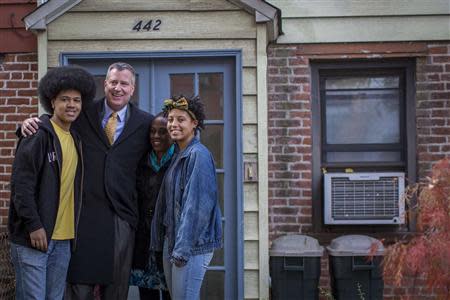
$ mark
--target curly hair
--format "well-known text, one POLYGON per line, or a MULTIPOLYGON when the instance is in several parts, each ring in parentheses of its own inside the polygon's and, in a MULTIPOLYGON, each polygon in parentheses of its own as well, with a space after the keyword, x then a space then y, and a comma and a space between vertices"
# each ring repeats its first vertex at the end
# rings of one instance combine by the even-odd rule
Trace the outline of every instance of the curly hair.
POLYGON ((96 90, 95 82, 93 76, 85 70, 79 67, 71 66, 64 66, 50 69, 40 81, 38 87, 38 91, 40 102, 44 109, 49 113, 53 112, 52 105, 51 103, 61 91, 74 90, 80 92, 83 106, 84 109, 90 102, 92 102, 95 96, 96 90))
MULTIPOLYGON (((188 103, 188 107, 189 111, 193 113, 195 117, 198 122, 198 124, 196 128, 196 132, 198 130, 204 129, 204 121, 206 117, 204 109, 204 105, 201 101, 199 97, 200 96, 194 96, 190 98, 182 95, 178 95, 180 96, 172 96, 171 99, 176 102, 178 100, 182 98, 186 99, 188 103)), ((165 117, 167 117, 169 111, 165 111, 165 117)))

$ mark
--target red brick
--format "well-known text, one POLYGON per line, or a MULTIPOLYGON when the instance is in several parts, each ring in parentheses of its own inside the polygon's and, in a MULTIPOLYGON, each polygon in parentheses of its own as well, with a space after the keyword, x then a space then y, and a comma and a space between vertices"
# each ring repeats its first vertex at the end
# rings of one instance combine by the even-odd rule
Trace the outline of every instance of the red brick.
POLYGON ((16 108, 18 113, 35 114, 38 113, 38 109, 37 107, 29 106, 20 106, 16 108))
POLYGON ((9 106, 10 105, 29 105, 30 103, 30 99, 26 98, 9 98, 7 102, 9 106))
POLYGON ((450 62, 450 55, 448 56, 432 56, 433 63, 446 63, 450 62))
POLYGON ((290 77, 289 78, 289 83, 294 83, 298 84, 309 83, 310 81, 310 77, 306 76, 292 76, 290 77))
POLYGON ((20 72, 13 72, 15 73, 11 73, 11 79, 14 80, 21 79, 23 78, 23 74, 22 72, 18 73, 20 72))
POLYGON ((21 55, 17 55, 17 62, 33 62, 37 61, 37 54, 19 54, 21 55))
POLYGON ((431 94, 431 99, 450 99, 450 92, 434 92, 432 93, 431 94))
POLYGON ((418 90, 443 90, 444 88, 444 84, 442 83, 417 83, 416 86, 418 90))
POLYGON ((0 97, 11 97, 16 96, 16 90, 12 90, 0 89, 0 97))
POLYGON ((288 59, 288 63, 290 66, 307 65, 308 65, 309 62, 307 58, 303 57, 299 56, 301 57, 297 57, 288 59))
POLYGON ((28 72, 24 72, 23 75, 23 79, 26 80, 33 80, 35 75, 35 73, 28 72))
MULTIPOLYGON (((423 80, 420 81, 439 81, 440 80, 439 75, 440 74, 427 74, 426 76, 426 80, 425 79, 423 80)), ((418 78, 417 80, 419 80, 418 78)))
POLYGON ((280 93, 291 93, 300 91, 300 87, 297 85, 276 85, 275 88, 275 92, 280 93))
POLYGON ((3 64, 5 72, 6 71, 18 71, 20 70, 25 71, 29 70, 29 65, 27 64, 11 63, 12 64, 7 63, 9 64, 3 64))
POLYGON ((6 82, 6 88, 11 88, 9 89, 16 88, 29 88, 30 86, 30 82, 28 81, 10 81, 6 82))
POLYGON ((275 189, 274 192, 274 196, 277 197, 296 197, 300 196, 300 192, 295 190, 289 189, 275 189))
POLYGON ((12 121, 21 122, 28 118, 30 116, 28 115, 18 114, 14 114, 12 115, 6 115, 6 121, 10 121, 10 122, 12 121))
POLYGON ((295 67, 297 68, 293 68, 293 74, 298 75, 308 75, 310 74, 310 70, 309 68, 301 67, 295 67))
POLYGON ((439 73, 443 72, 444 68, 443 65, 425 65, 421 71, 429 73, 439 73))
POLYGON ((29 89, 27 90, 18 90, 18 96, 36 96, 37 94, 37 93, 36 89, 29 89))
POLYGON ((268 74, 279 74, 279 70, 278 68, 270 67, 268 69, 268 74))
POLYGON ((274 231, 282 232, 285 233, 300 232, 300 225, 286 225, 282 224, 284 225, 275 225, 274 227, 274 231))
POLYGON ((300 206, 310 206, 312 205, 312 201, 308 199, 309 200, 303 199, 289 199, 289 205, 291 206, 295 205, 300 206))
POLYGON ((275 49, 273 53, 274 53, 274 57, 287 57, 294 56, 296 55, 296 51, 294 49, 290 49, 280 48, 279 49, 275 49))
POLYGON ((15 62, 16 60, 16 55, 14 54, 6 54, 3 61, 4 63, 8 63, 15 62))
POLYGON ((288 83, 288 78, 285 76, 272 76, 268 77, 268 82, 271 84, 284 84, 288 83))
MULTIPOLYGON (((308 93, 296 93, 289 96, 290 100, 310 100, 311 95, 308 93)), ((304 104, 309 106, 308 107, 304 109, 310 109, 310 107, 309 102, 304 104)))
POLYGON ((0 106, 0 114, 13 113, 17 110, 16 109, 14 106, 0 106))
POLYGON ((448 54, 449 52, 448 46, 436 46, 434 47, 430 47, 428 51, 431 54, 448 54))
POLYGON ((431 133, 434 135, 450 135, 450 127, 443 127, 439 128, 439 127, 437 128, 433 128, 431 129, 431 133))
POLYGON ((282 67, 287 66, 287 59, 283 58, 270 58, 268 61, 268 63, 272 66, 282 67))
POLYGON ((270 201, 269 202, 271 206, 275 206, 280 205, 285 206, 287 202, 287 200, 285 199, 276 199, 272 198, 268 200, 270 201))
POLYGON ((287 171, 285 172, 276 172, 274 173, 275 177, 275 179, 297 179, 299 178, 299 174, 287 171))
POLYGON ((0 71, 0 80, 6 80, 10 79, 10 72, 4 72, 0 71))
POLYGON ((446 109, 434 109, 432 112, 432 117, 450 117, 450 110, 446 109))

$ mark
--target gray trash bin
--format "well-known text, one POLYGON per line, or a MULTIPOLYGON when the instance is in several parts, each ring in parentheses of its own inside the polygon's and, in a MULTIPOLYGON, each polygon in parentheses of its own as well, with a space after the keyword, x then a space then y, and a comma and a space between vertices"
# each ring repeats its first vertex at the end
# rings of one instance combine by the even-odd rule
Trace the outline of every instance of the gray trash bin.
POLYGON ((384 252, 384 248, 381 242, 374 238, 363 235, 347 235, 335 238, 327 248, 329 255, 330 278, 333 297, 337 300, 361 300, 359 299, 374 300, 383 299, 383 290, 384 286, 381 267, 382 256, 384 252), (377 246, 377 251, 371 261, 367 257, 374 242, 377 246))
POLYGON ((270 252, 270 269, 272 289, 272 299, 310 299, 315 300, 319 298, 318 287, 321 272, 320 260, 323 254, 324 249, 319 244, 317 240, 311 237, 303 235, 287 235, 274 240, 270 252))

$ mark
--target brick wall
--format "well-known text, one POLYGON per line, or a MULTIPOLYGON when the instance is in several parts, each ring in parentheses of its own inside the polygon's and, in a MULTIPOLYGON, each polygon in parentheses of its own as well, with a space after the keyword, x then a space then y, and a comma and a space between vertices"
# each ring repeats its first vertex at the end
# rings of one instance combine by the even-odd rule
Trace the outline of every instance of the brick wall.
MULTIPOLYGON (((359 58, 408 57, 416 57, 417 66, 416 75, 417 125, 417 163, 419 179, 428 175, 433 163, 442 158, 450 156, 450 43, 378 43, 372 44, 281 45, 270 45, 268 51, 268 60, 269 166, 269 236, 271 241, 280 235, 296 233, 307 233, 311 231, 312 217, 311 155, 313 150, 311 146, 311 72, 309 62, 313 59, 335 59, 346 60, 359 58)), ((402 288, 393 288, 390 279, 386 280, 385 299, 400 299, 399 295, 413 295, 413 299, 433 299, 434 294, 430 295, 424 288, 423 279, 406 279, 402 288)), ((328 266, 328 259, 325 255, 322 264, 321 288, 329 289, 328 266)))
POLYGON ((7 218, 9 206, 10 190, 10 182, 11 167, 13 160, 16 143, 15 131, 18 125, 25 119, 31 116, 37 116, 38 104, 36 88, 37 84, 37 56, 34 52, 24 54, 8 54, 3 56, 0 62, 0 231, 6 230, 7 218))
POLYGON ((428 175, 434 162, 445 157, 449 157, 450 151, 450 43, 428 44, 429 54, 427 57, 417 59, 416 77, 417 79, 416 89, 417 109, 417 141, 418 165, 419 177, 423 178, 428 175))
POLYGON ((312 225, 311 220, 311 115, 310 92, 310 75, 308 59, 302 56, 297 46, 274 46, 269 49, 268 67, 269 137, 269 213, 270 235, 271 240, 280 235, 288 233, 299 233, 309 231, 312 225))

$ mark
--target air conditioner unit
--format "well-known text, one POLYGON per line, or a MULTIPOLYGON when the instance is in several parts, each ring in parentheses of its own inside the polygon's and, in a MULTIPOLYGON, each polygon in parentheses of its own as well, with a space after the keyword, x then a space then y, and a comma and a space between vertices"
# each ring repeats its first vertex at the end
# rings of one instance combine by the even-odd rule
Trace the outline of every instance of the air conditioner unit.
POLYGON ((404 191, 405 177, 405 173, 328 173, 324 175, 324 210, 325 224, 405 224, 404 205, 404 199, 403 195, 404 191))

